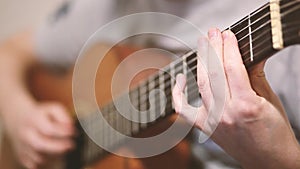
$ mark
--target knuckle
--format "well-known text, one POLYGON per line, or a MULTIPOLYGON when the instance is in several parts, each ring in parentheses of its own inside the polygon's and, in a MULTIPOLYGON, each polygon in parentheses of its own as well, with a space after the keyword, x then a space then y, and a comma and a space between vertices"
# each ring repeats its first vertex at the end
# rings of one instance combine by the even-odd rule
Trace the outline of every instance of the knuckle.
POLYGON ((207 83, 208 83, 207 80, 200 78, 199 78, 197 82, 198 86, 200 92, 206 89, 207 83))
POLYGON ((233 73, 235 69, 235 64, 231 61, 226 61, 224 64, 224 68, 227 73, 233 73))
POLYGON ((237 110, 241 116, 245 119, 256 119, 261 115, 262 109, 263 108, 261 103, 253 100, 248 100, 250 101, 240 101, 240 102, 237 107, 237 110))
POLYGON ((223 127, 230 128, 234 126, 235 126, 235 122, 233 118, 227 114, 224 114, 222 117, 221 121, 220 122, 220 123, 223 127))

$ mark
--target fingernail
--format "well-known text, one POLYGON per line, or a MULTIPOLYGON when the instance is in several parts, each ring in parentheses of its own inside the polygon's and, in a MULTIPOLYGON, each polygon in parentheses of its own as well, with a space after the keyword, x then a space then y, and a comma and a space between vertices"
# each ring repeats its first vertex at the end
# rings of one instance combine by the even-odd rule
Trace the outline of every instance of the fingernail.
POLYGON ((228 31, 224 31, 222 34, 224 40, 225 39, 229 38, 231 34, 230 35, 230 31, 226 30, 228 31))
POLYGON ((218 29, 216 28, 211 28, 208 33, 208 36, 211 38, 218 37, 218 29))

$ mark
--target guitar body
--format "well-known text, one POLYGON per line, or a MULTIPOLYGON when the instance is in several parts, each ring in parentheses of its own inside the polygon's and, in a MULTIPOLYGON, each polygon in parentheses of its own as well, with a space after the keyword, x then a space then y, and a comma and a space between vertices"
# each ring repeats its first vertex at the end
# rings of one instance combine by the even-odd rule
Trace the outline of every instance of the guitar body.
MULTIPOLYGON (((178 145, 167 152, 157 156, 143 159, 124 158, 116 155, 109 155, 102 159, 93 163, 89 168, 96 169, 103 169, 107 168, 120 169, 133 168, 140 169, 163 169, 167 168, 180 169, 188 168, 190 156, 190 149, 187 141, 183 140, 178 145)), ((50 71, 41 66, 37 66, 30 71, 29 83, 29 87, 35 97, 40 101, 53 101, 62 103, 73 113, 72 90, 72 77, 73 69, 70 69, 63 73, 59 73, 50 71)), ((96 90, 95 88, 99 106, 103 106, 111 101, 111 95, 110 90, 111 82, 111 78, 115 70, 124 57, 120 57, 118 54, 126 55, 135 50, 131 50, 124 48, 119 48, 117 53, 115 49, 111 50, 99 67, 97 75, 96 82, 96 90)), ((159 123, 138 136, 147 137, 161 132, 174 122, 173 121, 177 118, 176 115, 167 119, 159 123)), ((132 87, 139 82, 139 81, 156 71, 154 70, 148 70, 139 74, 132 80, 132 87)), ((162 63, 162 66, 169 64, 170 58, 163 57, 159 62, 162 63)), ((92 51, 96 53, 100 50, 103 50, 103 46, 100 45, 92 51)), ((138 63, 131 62, 133 63, 129 63, 128 68, 133 67, 138 63)), ((69 114, 75 118, 76 118, 75 114, 69 114)), ((184 122, 183 125, 187 125, 184 122)), ((120 86, 121 91, 122 86, 120 86)))

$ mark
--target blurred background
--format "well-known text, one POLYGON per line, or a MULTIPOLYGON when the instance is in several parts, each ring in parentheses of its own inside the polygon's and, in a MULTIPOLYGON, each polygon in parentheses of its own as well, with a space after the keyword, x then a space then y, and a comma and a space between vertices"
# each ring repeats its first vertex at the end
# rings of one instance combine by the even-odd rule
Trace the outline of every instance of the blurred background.
POLYGON ((3 40, 16 32, 21 31, 25 29, 34 27, 43 21, 43 19, 59 6, 63 1, 64 0, 21 0, 23 1, 17 0, 0 0, 0 21, 1 25, 0 32, 0 41, 2 42, 3 40))

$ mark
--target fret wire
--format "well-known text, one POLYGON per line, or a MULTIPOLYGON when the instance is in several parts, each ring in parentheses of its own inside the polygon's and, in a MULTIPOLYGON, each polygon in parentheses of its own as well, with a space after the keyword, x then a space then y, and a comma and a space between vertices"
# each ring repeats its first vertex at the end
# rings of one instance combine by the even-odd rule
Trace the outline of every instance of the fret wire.
POLYGON ((148 94, 147 91, 147 86, 146 88, 144 87, 142 88, 138 88, 140 89, 139 92, 139 107, 140 123, 140 127, 143 129, 147 127, 147 124, 145 122, 147 121, 147 117, 148 111, 147 113, 147 108, 146 103, 147 105, 147 101, 148 97, 147 99, 148 94), (141 90, 144 90, 145 89, 146 96, 145 94, 141 95, 141 92, 144 92, 141 90), (145 98, 145 100, 142 100, 142 98, 145 98))
POLYGON ((253 51, 252 36, 251 23, 250 14, 248 19, 249 23, 248 21, 249 27, 249 31, 248 29, 249 33, 249 37, 250 51, 250 58, 252 63, 253 59, 253 51))
MULTIPOLYGON (((171 89, 173 89, 175 80, 174 78, 175 76, 175 65, 176 64, 172 63, 170 65, 170 76, 171 80, 170 78, 171 85, 171 89)), ((174 109, 175 107, 172 101, 171 102, 171 108, 174 109)))
MULTIPOLYGON (((169 72, 165 72, 164 75, 164 82, 165 84, 168 83, 168 87, 165 86, 164 89, 164 93, 167 95, 169 95, 170 92, 170 94, 172 93, 171 88, 172 87, 171 80, 171 76, 169 72)), ((170 97, 166 97, 165 114, 169 114, 171 112, 172 108, 172 98, 170 97)))
MULTIPOLYGON (((109 110, 109 117, 108 119, 110 126, 116 126, 114 125, 115 119, 114 121, 115 115, 116 114, 112 112, 114 112, 113 109, 113 105, 110 105, 109 110)), ((110 133, 112 132, 109 132, 109 137, 108 137, 109 139, 108 146, 111 147, 113 146, 114 134, 113 136, 114 132, 110 133)), ((108 129, 109 131, 109 126, 108 129)))
MULTIPOLYGON (((115 116, 115 120, 114 118, 115 122, 113 127, 113 129, 114 127, 117 132, 121 132, 122 130, 122 128, 120 126, 122 125, 121 121, 120 117, 121 119, 121 116, 117 110, 114 111, 115 116)), ((114 134, 114 139, 113 144, 114 142, 113 146, 116 145, 118 145, 120 141, 120 139, 121 139, 117 133, 116 134, 115 136, 114 134)))
POLYGON ((156 117, 155 112, 156 102, 157 98, 156 100, 156 95, 155 92, 151 99, 150 94, 150 89, 154 88, 155 87, 155 83, 149 83, 148 87, 149 91, 149 105, 150 103, 149 108, 149 119, 150 121, 154 121, 156 117))
MULTIPOLYGON (((188 64, 186 58, 183 60, 183 74, 186 75, 187 75, 188 71, 187 72, 188 66, 187 67, 188 64)), ((187 99, 189 96, 188 91, 186 87, 184 90, 184 94, 185 92, 187 99)), ((197 59, 197 55, 195 58, 197 59)), ((194 59, 193 57, 192 61, 194 59)))
MULTIPOLYGON (((135 120, 133 121, 131 122, 132 130, 132 134, 135 134, 139 132, 139 124, 137 122, 133 122, 136 121, 140 120, 139 119, 139 117, 137 116, 133 116, 132 112, 131 115, 131 119, 135 120)), ((138 107, 136 106, 138 106, 137 101, 137 99, 133 99, 131 100, 133 107, 133 109, 136 109, 131 111, 138 111, 138 107)), ((132 93, 131 91, 130 96, 132 99, 133 95, 138 95, 137 91, 133 92, 132 93)))
MULTIPOLYGON (((161 108, 160 112, 163 118, 165 115, 165 109, 164 105, 165 107, 164 102, 165 98, 164 100, 164 96, 163 92, 160 92, 160 102, 161 100, 160 104, 160 108, 161 108)), ((164 77, 160 75, 164 74, 162 73, 160 73, 159 80, 160 86, 159 84, 160 90, 164 91, 164 77)))
MULTIPOLYGON (((109 106, 110 104, 104 108, 104 110, 103 114, 104 118, 109 125, 108 117, 109 119, 109 106)), ((109 140, 108 133, 108 129, 106 125, 104 128, 104 132, 105 136, 108 136, 103 138, 104 145, 108 145, 109 140)))

